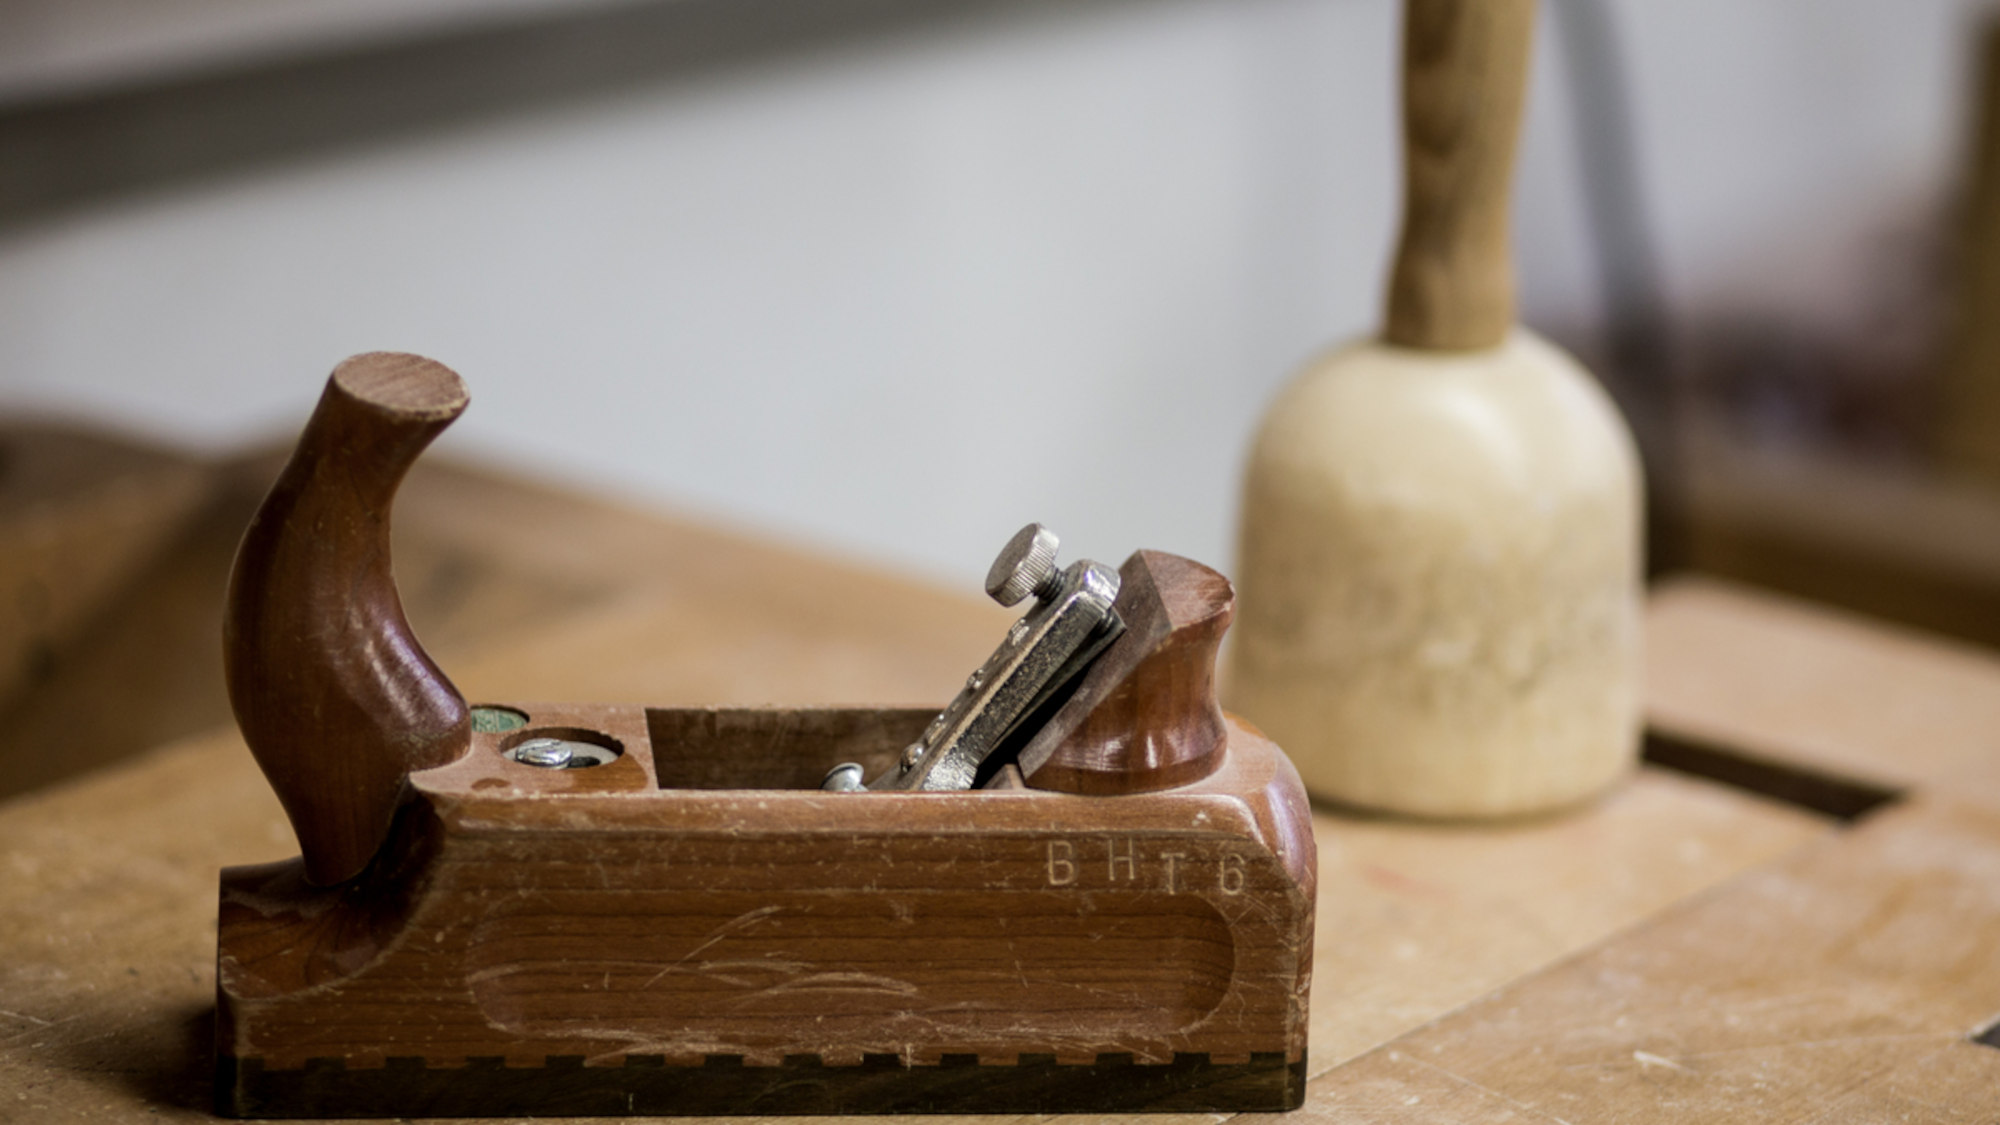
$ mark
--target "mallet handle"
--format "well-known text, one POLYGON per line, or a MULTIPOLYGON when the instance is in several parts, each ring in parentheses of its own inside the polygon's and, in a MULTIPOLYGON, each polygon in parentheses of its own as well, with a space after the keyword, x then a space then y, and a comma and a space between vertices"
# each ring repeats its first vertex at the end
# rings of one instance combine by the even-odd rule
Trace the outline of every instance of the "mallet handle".
POLYGON ((1389 293, 1385 336, 1390 343, 1416 348, 1452 350, 1488 348, 1503 342, 1514 318, 1509 219, 1511 177, 1533 29, 1535 0, 1406 0, 1404 34, 1404 103, 1405 211, 1389 293))

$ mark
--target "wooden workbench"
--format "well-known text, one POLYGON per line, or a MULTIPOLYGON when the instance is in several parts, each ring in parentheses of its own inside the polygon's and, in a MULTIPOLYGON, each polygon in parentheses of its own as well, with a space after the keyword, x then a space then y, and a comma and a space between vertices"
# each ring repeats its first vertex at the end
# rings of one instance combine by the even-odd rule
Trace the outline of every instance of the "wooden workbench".
MULTIPOLYGON (((1888 793, 1899 798, 1851 821, 1682 772, 1648 766, 1603 801, 1561 817, 1489 827, 1417 825, 1318 811, 1320 890, 1308 1105, 1293 1120, 1993 1121, 2000 1113, 2000 1051, 1972 1040, 2000 1016, 2000 657, 1712 583, 1682 580, 1656 592, 1650 611, 1648 705, 1661 756, 1773 790, 1861 797, 1819 805, 1851 812, 1888 793)), ((468 695, 689 703, 942 701, 990 647, 1009 615, 981 602, 781 547, 463 470, 423 468, 398 500, 399 563, 413 620, 468 695)), ((223 725, 0 804, 0 1122, 190 1120, 208 1117, 217 867, 293 854, 287 822, 232 728, 223 725)), ((181 574, 153 597, 212 598, 215 581, 181 574)), ((116 683, 97 685, 94 707, 121 707, 116 683)), ((102 723, 72 703, 75 723, 102 723)))

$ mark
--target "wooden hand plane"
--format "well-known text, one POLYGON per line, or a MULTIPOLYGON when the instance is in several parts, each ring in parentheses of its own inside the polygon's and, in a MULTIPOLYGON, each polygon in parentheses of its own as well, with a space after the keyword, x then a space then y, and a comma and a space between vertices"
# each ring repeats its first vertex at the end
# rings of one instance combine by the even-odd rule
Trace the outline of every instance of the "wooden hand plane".
POLYGON ((715 709, 505 701, 468 705, 408 629, 389 570, 389 507, 405 471, 468 401, 457 375, 420 357, 374 352, 338 366, 286 469, 246 533, 231 583, 225 632, 228 684, 242 732, 297 831, 299 859, 222 871, 218 946, 218 1105, 223 1113, 252 1117, 1284 1110, 1303 1102, 1317 851, 1300 779, 1277 747, 1215 704, 1214 655, 1234 610, 1229 581, 1189 559, 1141 550, 1120 566, 1053 567, 1051 542, 1031 526, 1008 550, 988 592, 1036 602, 944 710, 872 707, 715 709))

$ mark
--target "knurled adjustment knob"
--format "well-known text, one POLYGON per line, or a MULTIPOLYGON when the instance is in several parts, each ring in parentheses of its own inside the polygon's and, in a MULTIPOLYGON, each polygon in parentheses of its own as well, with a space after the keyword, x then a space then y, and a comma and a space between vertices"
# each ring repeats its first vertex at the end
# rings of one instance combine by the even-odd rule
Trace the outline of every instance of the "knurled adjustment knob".
POLYGON ((1051 596, 1060 588, 1061 574, 1055 563, 1059 541, 1055 533, 1037 523, 1030 523, 1014 535, 996 558, 988 574, 985 585, 986 592, 1002 606, 1013 606, 1032 594, 1043 597, 1051 596))

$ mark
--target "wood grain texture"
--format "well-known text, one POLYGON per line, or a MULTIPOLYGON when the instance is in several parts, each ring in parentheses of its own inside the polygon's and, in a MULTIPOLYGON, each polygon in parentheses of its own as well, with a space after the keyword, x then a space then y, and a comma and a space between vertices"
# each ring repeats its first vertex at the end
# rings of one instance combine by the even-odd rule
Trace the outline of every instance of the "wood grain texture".
MULTIPOLYGON (((858 746, 852 711, 659 715, 637 708, 525 703, 526 731, 477 734, 465 759, 412 777, 417 796, 391 853, 402 861, 343 888, 312 889, 295 862, 225 871, 219 941, 222 1049, 236 1076, 223 1104, 244 1115, 352 1113, 351 1090, 264 1097, 270 1073, 336 1065, 366 1088, 392 1057, 419 1057, 428 1071, 460 1069, 486 1057, 533 1069, 573 1056, 589 1067, 736 1065, 778 1069, 774 1083, 797 1086, 796 1059, 849 1070, 886 1056, 908 1071, 970 1059, 999 1083, 987 1102, 970 1076, 915 1103, 880 1076, 834 1104, 877 1111, 897 1106, 1284 1109, 1302 1089, 1316 858, 1303 791, 1284 756, 1249 730, 1230 730, 1221 768, 1194 785, 1113 801, 1031 791, 856 795, 769 786, 849 756, 886 765, 929 717, 909 711, 858 746), (1095 1066, 1113 1054, 1161 1079, 1189 1059, 1229 1084, 1139 1083, 1122 1099, 1024 1087, 1013 1071, 1045 1056, 1053 1066, 1095 1066), (678 733, 674 758, 719 760, 776 734, 813 768, 741 754, 736 789, 665 789, 655 767, 654 731, 678 733), (504 759, 505 746, 547 728, 604 732, 626 750, 614 763, 583 770, 540 770, 504 759), (1251 1084, 1223 1069, 1273 1059, 1251 1084)), ((675 1111, 741 1112, 785 1103, 776 1088, 714 1090, 699 1083, 675 1111)), ((511 1101, 475 1100, 469 1105, 537 1114, 561 1106, 527 1085, 511 1101)))
POLYGON ((1496 994, 1326 1077, 1308 1115, 1313 1120, 1434 1121, 1603 1120, 1642 1105, 1658 1121, 1815 1122, 1918 1095, 1918 1074, 1931 1073, 1920 1120, 1990 1119, 2000 1108, 1992 1061, 1973 1053, 1967 1038, 2000 1016, 2000 965, 1990 937, 2000 930, 2000 807, 1922 796, 1774 867, 1747 875, 1720 892, 1678 907, 1648 927, 1496 994))
POLYGON ((1828 836, 1836 827, 1822 818, 1669 772, 1646 768, 1583 813, 1481 826, 1422 824, 1321 814, 1314 822, 1321 849, 1319 934, 1311 1038, 1315 1077, 1522 977, 1563 960, 1738 874, 1779 859, 1828 836))
POLYGON ((1926 787, 1942 774, 1990 759, 2000 722, 2000 657, 1989 651, 1716 580, 1696 578, 1672 582, 1656 592, 1647 624, 1648 720, 1655 730, 1736 749, 1751 757, 1898 790, 1926 787))
POLYGON ((468 403, 457 375, 429 359, 389 353, 370 353, 347 360, 335 370, 291 460, 247 529, 232 577, 224 626, 225 673, 240 728, 295 825, 309 881, 327 886, 360 874, 387 837, 410 771, 446 763, 465 751, 469 732, 467 704, 417 642, 403 614, 390 565, 390 511, 397 486, 423 449, 468 403))
MULTIPOLYGON (((21 706, 25 697, 48 686, 75 655, 80 641, 131 584, 138 580, 197 513, 213 485, 213 472, 195 458, 119 436, 51 422, 0 421, 0 716, 21 706)), ((16 791, 9 779, 0 778, 0 794, 16 791)))
POLYGON ((1656 720, 1740 741, 1752 755, 1898 781, 1911 792, 1901 802, 1772 866, 1749 873, 1581 956, 1528 978, 1322 1078, 1309 1093, 1310 1118, 1347 1121, 1601 1120, 1644 1105, 1649 1120, 1791 1122, 1872 1120, 1985 1121, 2000 1113, 1997 1053, 1970 1038, 2000 1019, 2000 968, 1990 937, 2000 930, 2000 754, 1993 749, 1991 703, 2000 672, 1991 655, 1708 582, 1688 582, 1664 592, 1654 606, 1656 720))
POLYGON ((1403 47, 1404 213, 1389 290, 1385 337, 1390 343, 1415 348, 1445 350, 1483 349, 1500 344, 1515 321, 1509 225, 1512 168, 1524 94, 1534 20, 1535 0, 1406 0, 1403 47))

